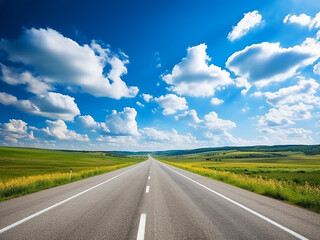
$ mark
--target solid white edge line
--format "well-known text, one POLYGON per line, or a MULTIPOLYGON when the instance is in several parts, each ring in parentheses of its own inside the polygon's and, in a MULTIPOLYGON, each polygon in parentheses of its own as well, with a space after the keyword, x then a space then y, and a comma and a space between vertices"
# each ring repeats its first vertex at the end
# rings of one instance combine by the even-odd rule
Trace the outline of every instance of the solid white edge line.
POLYGON ((149 192, 150 187, 148 185, 146 188, 146 193, 150 193, 149 192))
POLYGON ((68 198, 57 203, 51 206, 33 214, 16 222, 1 229, 0 230, 0 234, 17 226, 25 222, 42 214, 52 209, 69 201, 79 196, 96 188, 119 177, 131 171, 140 166, 136 166, 136 167, 130 169, 118 175, 113 177, 94 186, 68 198))
POLYGON ((137 239, 138 240, 144 240, 145 231, 146 219, 146 214, 144 213, 142 214, 141 214, 139 226, 138 230, 137 239))
POLYGON ((309 239, 305 237, 282 225, 274 221, 255 211, 233 200, 213 190, 194 180, 184 175, 169 167, 162 163, 159 163, 174 172, 189 180, 198 185, 219 196, 230 202, 247 211, 253 214, 270 223, 287 232, 301 240, 307 240, 309 239))

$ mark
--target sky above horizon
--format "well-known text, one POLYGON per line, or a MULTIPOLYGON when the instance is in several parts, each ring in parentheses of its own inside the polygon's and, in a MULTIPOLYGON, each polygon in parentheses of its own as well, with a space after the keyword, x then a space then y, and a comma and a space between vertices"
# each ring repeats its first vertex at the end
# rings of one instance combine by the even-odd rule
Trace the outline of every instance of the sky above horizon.
POLYGON ((51 148, 55 149, 145 151, 224 146, 295 144, 320 144, 320 1, 229 1, 81 1, 0 0, 0 145, 51 148))

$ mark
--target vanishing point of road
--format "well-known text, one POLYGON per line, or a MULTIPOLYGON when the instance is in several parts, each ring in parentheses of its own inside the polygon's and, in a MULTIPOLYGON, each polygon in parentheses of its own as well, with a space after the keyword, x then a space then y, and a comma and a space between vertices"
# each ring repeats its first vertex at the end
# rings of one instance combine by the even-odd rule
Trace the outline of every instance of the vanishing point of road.
POLYGON ((28 239, 113 239, 117 240, 126 239, 162 239, 166 240, 177 239, 320 239, 320 215, 298 207, 288 204, 185 171, 162 163, 149 156, 147 161, 108 173, 6 201, 0 203, 0 239, 6 240, 15 239, 19 240, 28 239))

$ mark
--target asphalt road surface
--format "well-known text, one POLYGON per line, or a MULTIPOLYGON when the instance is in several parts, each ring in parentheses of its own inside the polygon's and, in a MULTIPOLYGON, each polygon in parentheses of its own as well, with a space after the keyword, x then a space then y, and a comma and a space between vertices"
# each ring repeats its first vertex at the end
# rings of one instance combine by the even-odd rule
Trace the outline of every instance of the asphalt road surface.
POLYGON ((179 169, 161 163, 150 157, 147 161, 122 169, 98 176, 6 201, 0 203, 0 239, 11 240, 33 239, 113 239, 117 240, 126 239, 221 239, 320 239, 320 215, 267 197, 262 196, 179 169))

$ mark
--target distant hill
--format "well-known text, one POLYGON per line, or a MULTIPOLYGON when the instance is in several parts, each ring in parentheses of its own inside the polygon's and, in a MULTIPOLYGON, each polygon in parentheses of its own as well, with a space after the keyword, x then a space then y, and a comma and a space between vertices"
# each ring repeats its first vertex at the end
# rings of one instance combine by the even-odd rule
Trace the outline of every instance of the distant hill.
POLYGON ((149 151, 151 152, 143 151, 138 152, 124 151, 110 151, 105 153, 114 154, 127 156, 128 155, 135 156, 142 155, 153 154, 153 152, 149 151))
POLYGON ((262 145, 258 146, 228 146, 222 147, 202 148, 182 150, 177 150, 155 151, 140 151, 136 152, 130 151, 93 151, 61 150, 59 151, 72 152, 95 153, 99 153, 99 152, 111 157, 122 157, 131 155, 132 156, 152 154, 155 155, 161 155, 168 156, 181 155, 202 153, 216 151, 225 151, 256 152, 301 152, 307 155, 320 155, 320 145, 283 145, 265 146, 262 145))
POLYGON ((231 150, 247 152, 253 151, 262 152, 285 152, 289 151, 296 152, 302 152, 307 155, 316 155, 320 154, 320 145, 275 145, 273 146, 248 146, 242 147, 232 146, 220 147, 208 148, 204 148, 185 150, 174 150, 162 151, 152 152, 152 154, 159 155, 164 155, 168 156, 173 155, 179 155, 192 154, 208 152, 213 151, 231 151, 231 150))

